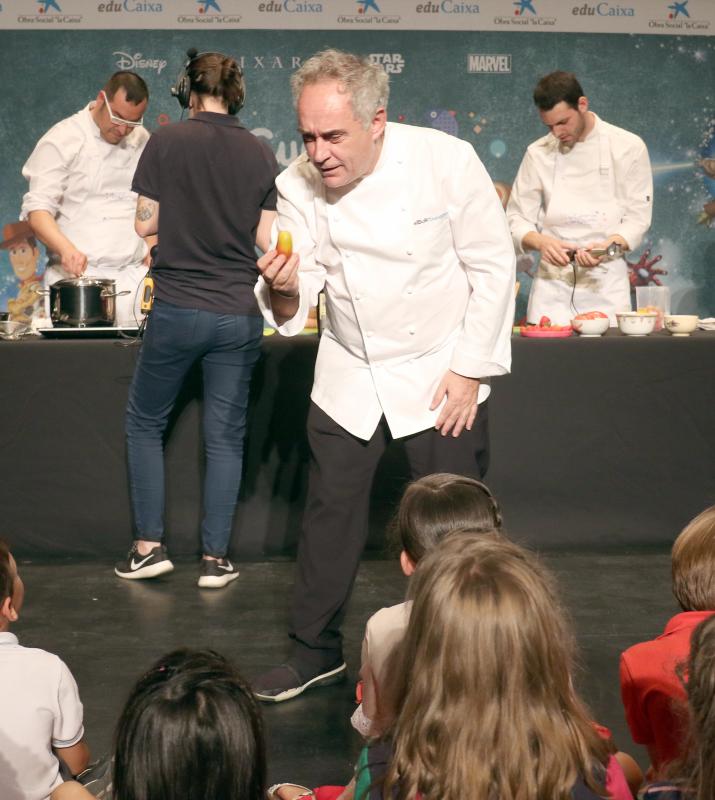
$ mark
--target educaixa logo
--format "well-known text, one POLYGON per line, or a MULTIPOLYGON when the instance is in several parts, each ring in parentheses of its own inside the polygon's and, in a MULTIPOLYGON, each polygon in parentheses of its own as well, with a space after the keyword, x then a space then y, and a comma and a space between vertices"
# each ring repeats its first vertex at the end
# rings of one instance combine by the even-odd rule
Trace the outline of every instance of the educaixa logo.
MULTIPOLYGON (((356 7, 356 13, 341 14, 337 17, 337 21, 342 24, 353 25, 390 24, 398 24, 401 19, 400 15, 392 13, 386 6, 389 5, 382 0, 357 0, 356 7)), ((392 4, 396 1, 392 0, 392 4)))
POLYGON ((494 24, 503 26, 516 27, 550 27, 556 25, 556 17, 543 15, 539 13, 539 5, 536 0, 509 0, 503 4, 506 13, 496 15, 494 18, 494 24))
POLYGON ((655 31, 661 30, 676 33, 684 31, 694 32, 707 35, 711 25, 710 21, 698 18, 695 8, 688 7, 691 0, 676 1, 668 3, 663 1, 662 15, 648 20, 648 26, 655 31))
MULTIPOLYGON (((82 22, 82 14, 63 8, 65 4, 64 0, 61 6, 58 0, 27 0, 23 5, 28 9, 28 13, 22 13, 18 15, 17 19, 19 23, 32 25, 39 24, 76 24, 82 22)), ((77 5, 77 0, 74 0, 74 4, 77 5)))
POLYGON ((213 24, 233 24, 240 23, 242 18, 239 13, 229 13, 226 8, 227 0, 207 0, 183 0, 175 4, 182 8, 186 7, 186 13, 180 13, 177 17, 177 21, 181 24, 194 24, 198 23, 213 24))

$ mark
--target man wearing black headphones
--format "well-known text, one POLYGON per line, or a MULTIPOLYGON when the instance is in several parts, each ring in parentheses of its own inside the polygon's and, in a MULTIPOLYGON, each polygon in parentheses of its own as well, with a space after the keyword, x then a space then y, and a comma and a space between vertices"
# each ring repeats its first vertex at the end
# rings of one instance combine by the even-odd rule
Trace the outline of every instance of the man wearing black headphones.
POLYGON ((241 70, 234 59, 220 53, 191 51, 172 91, 190 118, 161 128, 151 138, 141 158, 131 187, 138 193, 135 227, 139 236, 159 235, 159 249, 152 269, 155 299, 129 395, 126 425, 129 470, 136 538, 126 559, 116 566, 116 575, 128 579, 151 578, 174 569, 164 546, 164 493, 163 437, 170 413, 187 372, 196 361, 201 363, 204 390, 203 423, 206 457, 203 518, 201 527, 203 556, 198 583, 201 588, 221 588, 238 577, 238 569, 226 558, 240 483, 250 377, 261 349, 263 322, 253 292, 257 277, 255 245, 268 249, 270 227, 275 216, 277 163, 271 149, 242 126, 236 116, 246 96, 241 70))

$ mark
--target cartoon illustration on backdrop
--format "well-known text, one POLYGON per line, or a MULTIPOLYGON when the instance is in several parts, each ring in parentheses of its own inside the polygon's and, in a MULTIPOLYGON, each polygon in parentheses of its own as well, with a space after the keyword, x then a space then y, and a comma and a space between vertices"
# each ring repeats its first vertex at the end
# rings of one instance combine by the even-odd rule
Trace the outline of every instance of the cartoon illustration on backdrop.
POLYGON ((3 226, 3 240, 0 244, 0 249, 7 250, 10 263, 19 284, 19 291, 15 298, 8 299, 7 308, 11 320, 29 324, 33 316, 39 312, 43 304, 42 297, 37 291, 41 283, 41 275, 38 271, 41 258, 41 254, 36 240, 27 221, 17 221, 3 226))
POLYGON ((669 274, 667 271, 653 266, 662 260, 662 255, 657 255, 650 259, 651 248, 649 246, 641 255, 637 262, 631 262, 626 259, 629 281, 632 288, 651 285, 662 286, 662 281, 656 276, 669 274))
POLYGON ((425 120, 431 127, 443 132, 457 137, 459 133, 459 127, 457 119, 457 112, 453 110, 441 109, 432 109, 425 113, 425 120))

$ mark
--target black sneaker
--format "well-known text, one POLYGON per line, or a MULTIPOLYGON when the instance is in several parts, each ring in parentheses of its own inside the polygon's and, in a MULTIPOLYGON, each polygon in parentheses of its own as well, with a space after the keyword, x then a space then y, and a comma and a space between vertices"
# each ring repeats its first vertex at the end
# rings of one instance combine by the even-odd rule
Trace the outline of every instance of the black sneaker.
POLYGON ((303 677, 295 666, 289 663, 283 664, 270 670, 253 681, 254 688, 253 693, 256 698, 264 702, 277 703, 292 699, 307 690, 336 684, 345 680, 347 673, 346 664, 343 662, 333 669, 325 670, 318 673, 313 672, 310 677, 303 677))
POLYGON ((143 555, 139 553, 135 543, 130 550, 125 560, 115 565, 115 574, 121 578, 133 580, 153 578, 172 571, 175 567, 168 556, 166 548, 163 544, 159 544, 151 550, 149 554, 143 555))
POLYGON ((202 588, 222 588, 239 576, 239 570, 226 558, 222 558, 218 560, 204 559, 200 562, 199 573, 198 586, 202 588))

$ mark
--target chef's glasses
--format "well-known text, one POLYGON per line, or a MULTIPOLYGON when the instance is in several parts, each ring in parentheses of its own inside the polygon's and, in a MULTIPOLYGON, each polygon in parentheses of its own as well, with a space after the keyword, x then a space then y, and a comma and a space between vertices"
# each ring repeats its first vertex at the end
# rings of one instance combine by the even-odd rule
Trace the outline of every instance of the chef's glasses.
POLYGON ((138 120, 133 121, 124 119, 114 114, 111 107, 105 91, 100 90, 105 102, 111 122, 116 125, 121 125, 131 127, 138 127, 143 125, 143 116, 138 120))

